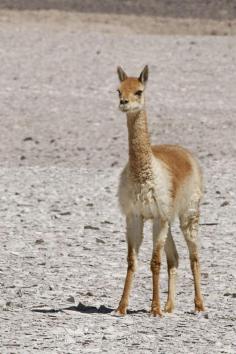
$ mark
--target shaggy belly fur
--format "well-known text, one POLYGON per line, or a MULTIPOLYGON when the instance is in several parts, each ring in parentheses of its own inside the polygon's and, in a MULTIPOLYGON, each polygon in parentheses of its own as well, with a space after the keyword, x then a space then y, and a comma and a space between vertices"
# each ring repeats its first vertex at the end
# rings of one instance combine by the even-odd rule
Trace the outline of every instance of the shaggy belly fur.
POLYGON ((152 186, 147 183, 148 184, 142 185, 136 185, 136 186, 133 190, 131 195, 129 209, 132 210, 132 213, 142 215, 144 219, 152 219, 158 216, 158 206, 156 198, 155 192, 152 186))

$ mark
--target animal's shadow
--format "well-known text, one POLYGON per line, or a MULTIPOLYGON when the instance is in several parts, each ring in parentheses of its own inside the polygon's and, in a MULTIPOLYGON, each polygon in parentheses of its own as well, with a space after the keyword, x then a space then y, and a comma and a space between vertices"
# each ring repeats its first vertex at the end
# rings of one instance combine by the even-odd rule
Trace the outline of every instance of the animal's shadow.
MULTIPOLYGON (((80 302, 77 306, 75 305, 56 309, 52 308, 35 308, 30 310, 33 312, 49 314, 52 313, 57 313, 65 311, 74 311, 86 314, 111 314, 115 309, 110 308, 104 305, 99 306, 101 307, 89 306, 85 305, 80 302)), ((142 310, 127 310, 127 314, 133 314, 146 313, 148 312, 144 309, 140 309, 142 310)))

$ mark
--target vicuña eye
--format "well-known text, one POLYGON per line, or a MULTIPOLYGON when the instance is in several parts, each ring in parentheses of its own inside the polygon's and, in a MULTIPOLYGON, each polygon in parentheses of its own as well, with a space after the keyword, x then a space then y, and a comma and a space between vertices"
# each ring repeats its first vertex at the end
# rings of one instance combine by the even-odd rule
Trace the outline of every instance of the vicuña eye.
POLYGON ((120 98, 121 94, 121 93, 119 89, 117 91, 120 98))
POLYGON ((141 96, 143 91, 141 90, 139 90, 135 92, 135 95, 140 97, 141 96))

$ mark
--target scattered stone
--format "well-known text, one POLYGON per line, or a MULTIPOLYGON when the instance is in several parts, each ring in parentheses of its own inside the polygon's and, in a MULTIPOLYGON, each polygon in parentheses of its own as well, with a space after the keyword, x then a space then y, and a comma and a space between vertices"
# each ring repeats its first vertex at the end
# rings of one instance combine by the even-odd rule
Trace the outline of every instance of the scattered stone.
POLYGON ((225 295, 223 296, 229 297, 236 298, 236 293, 231 293, 227 292, 223 294, 225 295))
POLYGON ((44 240, 42 239, 37 239, 35 242, 35 244, 43 244, 44 242, 44 240))
POLYGON ((91 292, 89 290, 86 294, 86 296, 93 296, 95 295, 91 292))
POLYGON ((91 248, 84 246, 83 245, 83 250, 90 251, 91 251, 91 248))
POLYGON ((51 218, 54 219, 59 219, 59 216, 55 215, 52 215, 51 218))
POLYGON ((203 278, 207 279, 209 276, 209 274, 204 272, 201 273, 201 274, 203 278))
POLYGON ((105 241, 101 240, 103 239, 96 238, 96 242, 101 244, 105 244, 105 241))
POLYGON ((84 228, 86 230, 101 230, 97 227, 89 225, 85 225, 84 228))
POLYGON ((16 293, 16 295, 19 295, 17 296, 22 297, 23 294, 21 289, 18 289, 16 293))
POLYGON ((75 299, 71 294, 66 300, 71 303, 75 303, 75 299))
POLYGON ((111 163, 111 167, 113 167, 117 165, 118 165, 118 161, 115 161, 111 163))
POLYGON ((229 205, 229 202, 228 201, 225 201, 219 206, 222 207, 229 205))
POLYGON ((63 216, 67 216, 71 215, 71 212, 69 211, 65 212, 60 212, 60 215, 63 216))

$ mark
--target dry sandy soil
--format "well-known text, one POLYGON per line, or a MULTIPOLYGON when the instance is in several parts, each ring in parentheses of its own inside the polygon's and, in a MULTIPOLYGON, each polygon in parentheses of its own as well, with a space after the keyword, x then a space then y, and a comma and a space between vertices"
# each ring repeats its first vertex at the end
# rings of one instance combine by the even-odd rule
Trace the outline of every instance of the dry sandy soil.
MULTIPOLYGON (((0 50, 1 72, 0 101, 0 238, 0 354, 65 353, 169 353, 236 353, 235 325, 236 275, 235 227, 236 223, 235 183, 236 177, 236 105, 235 83, 236 79, 236 39, 232 36, 182 36, 163 27, 174 35, 165 36, 161 30, 153 30, 151 24, 141 35, 135 27, 135 19, 130 18, 130 27, 120 17, 117 24, 97 19, 96 15, 57 12, 17 12, 4 9, 0 14, 0 50), (125 117, 118 111, 116 65, 121 65, 131 74, 136 75, 147 62, 150 67, 150 79, 147 91, 147 105, 152 141, 156 143, 180 143, 195 152, 199 158, 205 174, 205 197, 203 202, 200 235, 203 292, 207 309, 206 313, 199 315, 193 313, 193 287, 186 247, 177 225, 174 229, 180 260, 175 314, 153 319, 148 314, 151 295, 151 277, 149 266, 152 245, 150 225, 146 227, 145 238, 139 259, 139 267, 131 299, 129 314, 123 318, 113 317, 111 313, 117 306, 121 294, 126 268, 126 250, 124 220, 119 211, 116 194, 119 174, 127 159, 127 133, 125 117)), ((163 303, 166 296, 167 284, 166 265, 163 261, 161 285, 163 303)))

